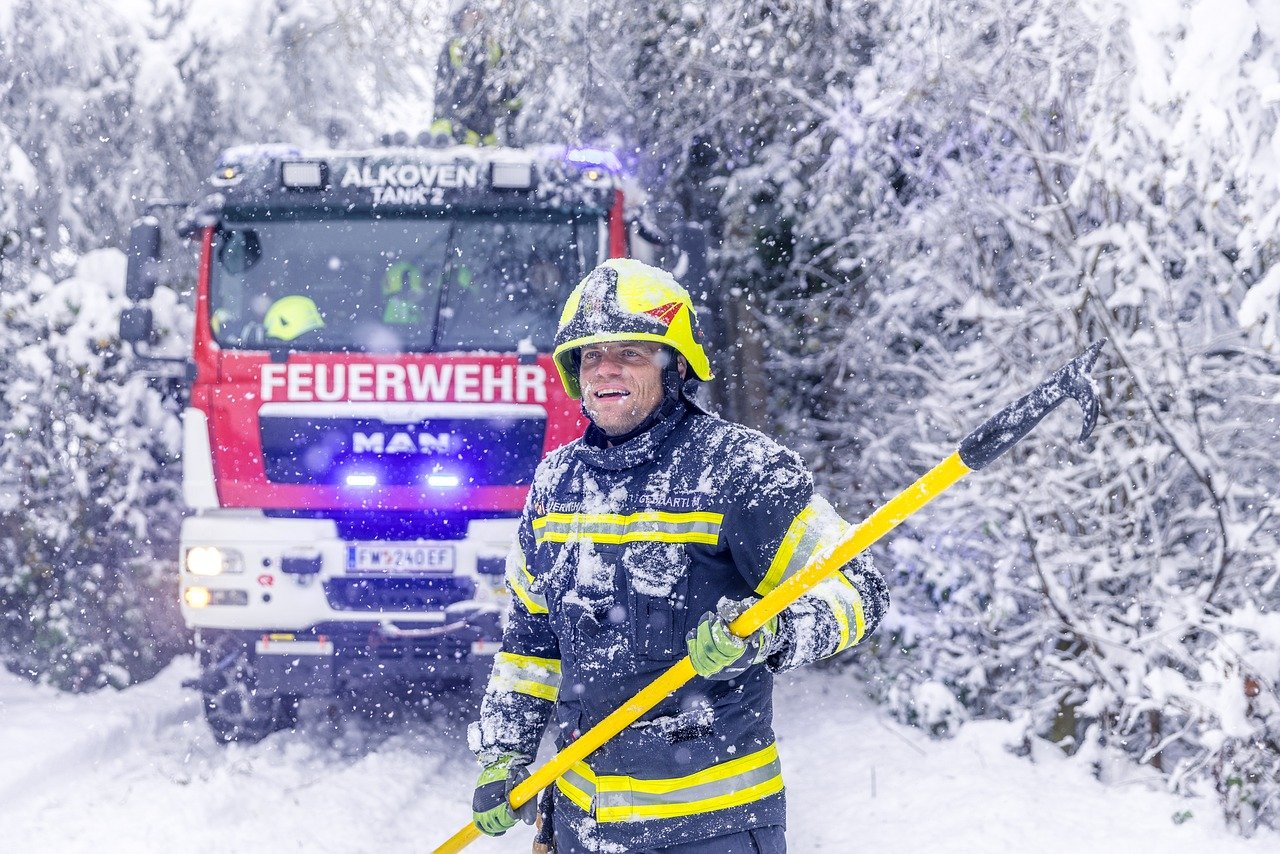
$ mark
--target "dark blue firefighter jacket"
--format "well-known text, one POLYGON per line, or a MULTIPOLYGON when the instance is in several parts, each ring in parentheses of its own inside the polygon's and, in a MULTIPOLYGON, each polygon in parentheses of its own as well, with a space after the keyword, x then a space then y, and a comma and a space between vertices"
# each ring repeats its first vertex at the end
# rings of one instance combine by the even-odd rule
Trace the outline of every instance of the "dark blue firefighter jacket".
MULTIPOLYGON (((471 728, 472 747, 483 761, 511 752, 533 759, 547 723, 554 717, 560 746, 592 727, 686 653, 686 633, 724 597, 735 600, 766 594, 849 528, 815 489, 800 457, 757 432, 682 406, 676 414, 616 448, 595 447, 580 439, 550 454, 539 468, 523 514, 518 545, 506 567, 513 605, 477 723, 471 728)), ((771 722, 773 674, 831 655, 859 642, 875 629, 889 605, 884 580, 864 554, 800 598, 781 615, 779 636, 769 659, 732 682, 695 679, 557 780, 555 821, 568 823, 579 838, 604 850, 652 848, 785 822, 783 783, 771 722)))

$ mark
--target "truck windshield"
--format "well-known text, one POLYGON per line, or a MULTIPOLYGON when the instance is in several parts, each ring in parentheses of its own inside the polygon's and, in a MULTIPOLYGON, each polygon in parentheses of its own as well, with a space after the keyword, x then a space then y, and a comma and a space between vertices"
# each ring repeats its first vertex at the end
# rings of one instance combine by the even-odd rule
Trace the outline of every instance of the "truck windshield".
POLYGON ((541 351, 551 347, 560 308, 573 285, 598 261, 598 219, 505 213, 441 219, 352 219, 224 222, 214 240, 211 283, 211 323, 216 340, 225 348, 382 352, 467 351, 515 351, 524 340, 541 351))

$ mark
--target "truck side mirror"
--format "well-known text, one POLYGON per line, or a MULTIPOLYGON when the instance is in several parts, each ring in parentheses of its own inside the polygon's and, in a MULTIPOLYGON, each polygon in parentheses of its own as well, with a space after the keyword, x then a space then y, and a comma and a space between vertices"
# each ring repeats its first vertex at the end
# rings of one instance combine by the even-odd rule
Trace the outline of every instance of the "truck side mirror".
POLYGON ((677 244, 682 254, 684 272, 683 280, 690 291, 696 293, 705 283, 708 269, 707 256, 707 241, 705 229, 701 224, 692 222, 679 225, 677 232, 677 244))
POLYGON ((126 296, 132 301, 148 300, 153 294, 158 282, 158 276, 155 268, 160 256, 161 235, 160 224, 155 217, 147 216, 141 218, 134 223, 130 231, 130 244, 126 277, 126 296))
POLYGON ((122 310, 120 316, 120 339, 135 345, 148 342, 152 334, 153 318, 151 309, 142 307, 131 307, 122 310))

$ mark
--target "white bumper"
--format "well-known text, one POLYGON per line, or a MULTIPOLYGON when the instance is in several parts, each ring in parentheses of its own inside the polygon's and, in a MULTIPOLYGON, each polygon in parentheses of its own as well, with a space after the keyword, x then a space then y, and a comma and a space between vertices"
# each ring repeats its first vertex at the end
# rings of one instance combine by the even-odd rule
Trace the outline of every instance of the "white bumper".
POLYGON ((452 573, 352 572, 349 568, 349 549, 354 543, 340 539, 335 523, 329 520, 269 518, 256 511, 215 510, 184 520, 181 533, 180 588, 182 612, 188 628, 278 631, 298 631, 329 622, 442 624, 478 610, 497 611, 505 607, 506 594, 501 573, 497 572, 516 537, 518 519, 472 521, 465 539, 434 542, 420 541, 386 545, 451 546, 455 562, 452 573), (388 610, 376 610, 368 596, 358 607, 338 593, 360 579, 369 583, 356 585, 362 590, 380 585, 411 586, 427 578, 443 579, 457 577, 472 580, 475 594, 469 599, 407 610, 403 596, 388 610), (225 570, 212 575, 192 573, 187 557, 190 549, 213 547, 228 557, 225 570), (490 569, 488 573, 477 571, 480 566, 490 569))

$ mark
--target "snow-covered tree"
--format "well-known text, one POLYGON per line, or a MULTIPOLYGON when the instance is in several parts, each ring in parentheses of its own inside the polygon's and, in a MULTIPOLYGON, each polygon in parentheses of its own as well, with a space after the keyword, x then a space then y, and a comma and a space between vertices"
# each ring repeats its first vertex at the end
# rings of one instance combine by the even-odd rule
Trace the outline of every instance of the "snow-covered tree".
POLYGON ((1111 339, 1100 369, 1105 417, 1090 447, 1068 446, 1073 419, 1056 417, 998 468, 965 481, 880 550, 896 571, 897 636, 867 668, 879 693, 903 716, 942 733, 968 715, 1014 716, 1073 751, 1115 747, 1167 771, 1174 785, 1214 784, 1240 828, 1280 821, 1277 802, 1279 637, 1270 609, 1279 577, 1275 556, 1277 401, 1274 374, 1278 192, 1276 154, 1277 15, 1266 2, 1106 4, 1031 0, 814 2, 780 4, 591 4, 538 5, 513 36, 530 57, 528 127, 587 140, 610 137, 669 186, 668 198, 713 227, 721 314, 760 333, 739 339, 727 378, 763 366, 766 379, 747 397, 812 460, 829 493, 857 517, 949 452, 966 431, 1098 336, 1111 339))
POLYGON ((757 316, 766 292, 781 279, 792 260, 793 199, 804 185, 804 152, 797 147, 816 119, 811 103, 856 70, 865 57, 866 41, 843 22, 846 13, 838 3, 729 1, 700 5, 663 0, 638 7, 628 3, 543 3, 523 5, 508 27, 498 28, 515 60, 508 71, 533 108, 520 113, 524 138, 606 145, 616 149, 652 195, 658 218, 701 221, 713 239, 716 287, 704 295, 712 314, 710 326, 717 348, 714 358, 721 383, 711 392, 729 415, 748 423, 762 423, 766 396, 762 367, 766 354, 757 316))
MULTIPOLYGON (((117 250, 99 250, 82 256, 72 277, 56 284, 38 273, 29 291, 0 294, 0 311, 13 360, 6 367, 2 403, 5 429, 0 447, 0 477, 11 497, 0 510, 0 635, 5 659, 11 670, 73 690, 125 685, 153 674, 182 644, 177 629, 173 563, 180 509, 176 475, 180 438, 171 395, 131 369, 115 345, 115 318, 123 305, 124 255, 117 250)), ((155 301, 171 334, 180 315, 173 292, 165 289, 155 301)))
MULTIPOLYGON (((1214 786, 1237 826, 1280 825, 1280 618, 1276 614, 1280 311, 1279 14, 1268 0, 1180 0, 1119 4, 1033 0, 841 0, 596 3, 478 0, 484 32, 504 48, 494 84, 521 94, 516 140, 610 144, 652 191, 660 214, 703 221, 714 238, 712 289, 727 414, 769 426, 807 455, 830 497, 857 518, 949 452, 965 432, 1098 336, 1110 339, 1098 370, 1104 415, 1090 446, 1068 445, 1076 417, 1057 414, 998 467, 967 479, 877 550, 897 578, 891 635, 852 665, 897 714, 943 734, 968 716, 1004 716, 1106 764, 1117 752, 1162 769, 1175 787, 1214 786)), ((126 635, 90 632, 154 624, 149 569, 118 575, 128 561, 159 567, 174 517, 171 398, 124 372, 112 335, 82 317, 89 291, 115 312, 119 272, 89 249, 119 243, 140 199, 190 194, 219 147, 234 142, 373 138, 374 116, 392 113, 425 127, 434 30, 445 10, 403 3, 286 0, 224 8, 177 0, 57 8, 24 1, 0 9, 0 292, 5 299, 3 384, 0 494, 15 477, 26 505, 0 505, 0 596, 19 627, 5 659, 73 685, 125 680, 111 665, 144 673, 126 635), (104 624, 93 608, 127 615, 104 624)))
POLYGON ((807 348, 778 347, 774 380, 805 404, 783 416, 827 467, 830 483, 887 495, 941 455, 984 416, 1098 336, 1107 336, 1104 420, 1091 449, 1070 448, 1041 433, 1000 467, 966 482, 895 541, 902 645, 882 656, 884 696, 907 717, 941 730, 965 714, 1024 715, 1030 733, 1055 737, 1071 750, 1111 745, 1168 772, 1176 785, 1212 779, 1241 829, 1279 821, 1280 711, 1275 692, 1280 636, 1268 611, 1277 578, 1274 483, 1278 409, 1265 306, 1276 259, 1273 224, 1280 198, 1273 161, 1276 120, 1269 98, 1280 63, 1280 29, 1265 4, 1189 4, 1150 11, 995 0, 956 8, 916 2, 882 3, 863 21, 876 41, 867 70, 814 106, 824 115, 811 147, 832 152, 796 200, 845 199, 845 215, 803 211, 798 232, 814 236, 798 253, 809 265, 768 313, 775 339, 811 317, 807 348), (883 396, 906 393, 916 402, 898 411, 885 408, 883 396), (1250 336, 1239 319, 1262 327, 1250 336))
MULTIPOLYGON (((41 4, 22 0, 0 6, 0 347, 0 531, 0 661, 18 672, 75 690, 122 684, 151 675, 180 645, 176 622, 176 540, 181 508, 178 492, 177 425, 179 393, 147 381, 117 341, 116 319, 123 304, 123 255, 100 247, 120 246, 145 200, 192 198, 222 148, 239 143, 284 140, 306 145, 342 138, 366 145, 381 131, 375 121, 390 102, 412 96, 424 104, 439 23, 436 6, 416 0, 347 3, 334 0, 276 0, 270 3, 209 4, 178 0, 41 4)), ((173 290, 163 287, 150 304, 172 352, 180 352, 191 321, 173 290)), ((175 255, 187 249, 171 239, 175 255)))

